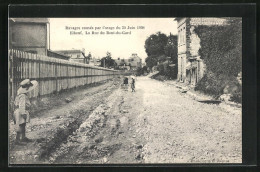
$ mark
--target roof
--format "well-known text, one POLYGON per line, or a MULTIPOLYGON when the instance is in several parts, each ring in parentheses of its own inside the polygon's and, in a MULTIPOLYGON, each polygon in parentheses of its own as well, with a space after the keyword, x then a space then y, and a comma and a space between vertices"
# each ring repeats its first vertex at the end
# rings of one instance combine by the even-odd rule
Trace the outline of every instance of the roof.
POLYGON ((8 19, 14 22, 21 23, 49 23, 49 19, 47 18, 10 18, 8 19))
POLYGON ((132 53, 132 55, 128 58, 130 59, 135 58, 139 58, 142 59, 136 54, 138 53, 132 53))
MULTIPOLYGON (((76 53, 81 53, 84 57, 85 59, 86 57, 83 51, 74 49, 72 50, 60 50, 54 51, 54 52, 62 54, 66 54, 65 55, 67 54, 76 53)), ((81 57, 81 59, 82 59, 82 58, 81 57)))
POLYGON ((182 19, 184 17, 177 17, 173 20, 176 21, 178 21, 182 19))
POLYGON ((62 53, 84 53, 80 50, 76 50, 75 49, 71 50, 57 50, 53 52, 62 53))
POLYGON ((48 54, 50 51, 50 53, 55 54, 61 57, 63 58, 61 59, 67 59, 67 61, 70 57, 66 55, 56 52, 55 52, 51 50, 47 50, 48 54))

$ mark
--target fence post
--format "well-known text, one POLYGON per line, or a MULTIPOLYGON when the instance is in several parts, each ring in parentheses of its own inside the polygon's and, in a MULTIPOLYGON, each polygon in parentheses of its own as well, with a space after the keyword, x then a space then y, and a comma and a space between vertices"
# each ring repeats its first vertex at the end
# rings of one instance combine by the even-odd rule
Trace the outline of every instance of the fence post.
POLYGON ((38 89, 39 89, 38 93, 38 97, 40 97, 41 93, 40 95, 41 91, 41 67, 40 63, 41 65, 40 58, 36 53, 36 55, 39 65, 39 76, 38 89))
POLYGON ((66 76, 67 80, 67 89, 69 89, 69 79, 68 72, 69 74, 68 69, 69 64, 67 64, 67 72, 66 76))
POLYGON ((14 80, 13 75, 13 52, 11 49, 9 52, 9 87, 10 85, 9 92, 9 101, 8 103, 9 107, 8 105, 9 109, 9 113, 12 113, 13 111, 13 103, 12 103, 14 100, 14 85, 13 78, 14 80))
POLYGON ((55 63, 55 72, 56 86, 56 91, 55 89, 57 95, 58 93, 58 85, 57 72, 57 68, 58 64, 56 59, 54 65, 55 63))

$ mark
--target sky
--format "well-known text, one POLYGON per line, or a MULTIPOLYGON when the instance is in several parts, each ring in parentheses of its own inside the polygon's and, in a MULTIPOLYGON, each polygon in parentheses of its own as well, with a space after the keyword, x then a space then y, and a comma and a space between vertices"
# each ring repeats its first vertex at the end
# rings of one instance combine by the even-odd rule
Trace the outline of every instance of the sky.
POLYGON ((111 52, 113 58, 129 58, 133 52, 135 53, 144 60, 147 56, 145 52, 144 44, 146 39, 152 34, 154 34, 159 31, 167 35, 172 34, 177 36, 177 22, 172 18, 50 18, 50 50, 65 50, 78 49, 82 50, 84 47, 86 55, 91 51, 92 57, 101 58, 105 56, 107 51, 111 52), (100 31, 107 33, 107 31, 112 32, 120 32, 121 34, 101 34, 100 31), (82 34, 69 34, 74 31, 75 32, 82 32, 82 34), (131 34, 122 34, 122 31, 127 32, 131 31, 131 34), (92 34, 92 31, 100 33, 98 34, 92 34), (127 30, 128 26, 133 28, 127 30), (90 34, 85 34, 85 32, 90 32, 90 34), (140 29, 136 29, 138 25, 140 29), (120 29, 115 28, 118 26, 120 29), (83 30, 82 27, 86 27, 83 30), (126 29, 123 28, 124 25, 126 29))

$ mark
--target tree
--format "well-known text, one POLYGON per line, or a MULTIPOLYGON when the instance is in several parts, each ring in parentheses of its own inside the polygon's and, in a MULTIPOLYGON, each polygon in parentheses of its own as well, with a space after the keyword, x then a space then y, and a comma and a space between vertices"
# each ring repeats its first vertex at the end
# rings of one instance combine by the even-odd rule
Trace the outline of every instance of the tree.
POLYGON ((147 66, 143 66, 143 71, 146 72, 147 72, 147 66))
POLYGON ((160 32, 155 33, 157 34, 153 34, 146 39, 145 44, 145 50, 148 56, 146 59, 147 67, 151 68, 159 63, 165 62, 167 59, 167 57, 171 57, 171 61, 174 63, 177 63, 177 36, 171 35, 171 33, 168 37, 164 34, 160 32))
POLYGON ((157 34, 153 34, 146 39, 145 44, 145 50, 148 56, 148 57, 154 55, 160 55, 164 54, 164 48, 167 43, 168 39, 166 35, 160 32, 155 33, 157 34))
POLYGON ((165 47, 164 48, 165 55, 168 57, 172 57, 171 58, 172 63, 177 63, 178 56, 177 47, 178 46, 177 43, 177 36, 175 35, 171 35, 171 33, 168 37, 168 41, 165 47))
POLYGON ((117 64, 116 63, 114 59, 112 59, 111 54, 112 53, 108 52, 106 53, 106 57, 103 57, 101 60, 101 66, 104 67, 110 68, 113 67, 115 68, 117 64))
POLYGON ((89 64, 90 59, 92 59, 92 56, 90 52, 89 51, 88 57, 87 55, 84 59, 84 63, 89 64))
POLYGON ((157 57, 155 56, 148 56, 145 60, 147 67, 149 67, 151 70, 152 67, 157 65, 158 61, 157 57))
POLYGON ((143 69, 144 68, 138 67, 136 71, 136 75, 138 76, 143 75, 144 72, 143 69))

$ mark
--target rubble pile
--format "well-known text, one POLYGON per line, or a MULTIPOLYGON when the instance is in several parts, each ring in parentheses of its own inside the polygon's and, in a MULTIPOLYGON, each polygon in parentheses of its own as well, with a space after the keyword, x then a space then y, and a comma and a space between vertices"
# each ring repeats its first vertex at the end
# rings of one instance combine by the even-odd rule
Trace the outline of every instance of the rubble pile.
MULTIPOLYGON (((92 141, 95 136, 98 132, 101 127, 103 127, 106 121, 107 116, 105 112, 106 107, 103 103, 97 107, 87 119, 81 124, 77 130, 70 135, 66 141, 62 144, 61 145, 58 150, 51 154, 49 161, 52 163, 59 157, 65 154, 69 153, 70 149, 74 147, 76 145, 80 145, 80 150, 84 150, 91 149, 95 148, 95 143, 92 141)), ((101 142, 100 140, 102 139, 98 140, 101 142)))

